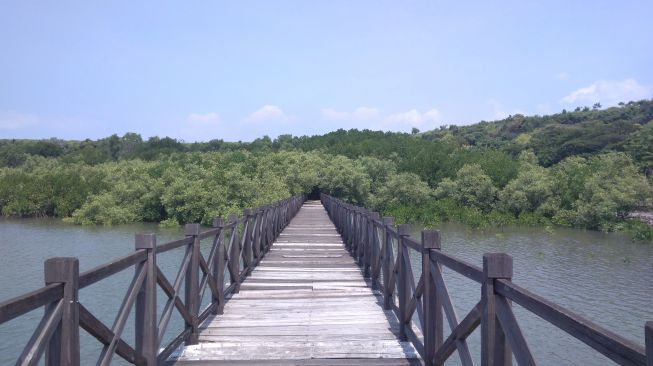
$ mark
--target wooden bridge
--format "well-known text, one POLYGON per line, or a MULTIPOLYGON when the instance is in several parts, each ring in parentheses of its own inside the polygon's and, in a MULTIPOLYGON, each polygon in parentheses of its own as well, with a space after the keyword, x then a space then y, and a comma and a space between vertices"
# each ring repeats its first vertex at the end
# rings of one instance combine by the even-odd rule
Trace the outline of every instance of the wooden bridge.
POLYGON ((137 234, 133 253, 80 274, 77 258, 55 258, 45 261, 45 287, 0 303, 0 324, 41 308, 46 311, 17 361, 16 365, 36 365, 44 357, 46 365, 80 365, 79 327, 85 330, 103 345, 97 365, 108 365, 116 355, 135 365, 209 365, 216 364, 250 365, 441 365, 456 351, 463 365, 475 364, 465 339, 480 326, 481 338, 480 365, 510 365, 514 357, 520 366, 536 364, 512 310, 513 302, 575 337, 618 364, 653 366, 653 321, 644 326, 645 348, 624 338, 511 282, 512 258, 505 254, 484 254, 482 268, 441 252, 439 232, 432 230, 423 231, 419 242, 409 237, 408 225, 394 226, 393 220, 345 203, 324 194, 319 202, 295 197, 252 210, 245 210, 242 217, 214 220, 213 227, 203 232, 197 223, 185 226, 185 238, 158 245, 154 234, 137 234), (126 269, 135 267, 135 273, 112 327, 105 325, 79 301, 78 291, 126 269), (441 272, 443 266, 479 283, 479 301, 467 315, 457 316, 441 272), (157 254, 183 247, 183 260, 175 278, 171 282, 156 264, 157 254), (182 316, 183 324, 174 340, 162 343, 173 311, 182 316), (122 333, 131 310, 135 316, 134 346, 128 344, 122 333), (411 256, 422 264, 420 276, 413 276, 411 256), (452 332, 445 338, 443 327, 445 318, 452 332), (166 295, 163 302, 157 296, 158 288, 166 295))

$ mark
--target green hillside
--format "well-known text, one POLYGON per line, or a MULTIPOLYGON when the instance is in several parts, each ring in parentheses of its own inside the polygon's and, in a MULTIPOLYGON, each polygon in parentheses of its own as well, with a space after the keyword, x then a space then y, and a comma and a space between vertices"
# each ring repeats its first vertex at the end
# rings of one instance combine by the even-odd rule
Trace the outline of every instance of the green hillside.
POLYGON ((429 224, 447 220, 461 221, 475 227, 514 224, 549 226, 560 225, 608 231, 629 230, 640 239, 653 240, 653 231, 627 217, 635 209, 649 210, 652 202, 651 175, 653 171, 653 101, 643 100, 605 109, 598 106, 546 116, 511 116, 503 120, 464 126, 446 126, 436 130, 410 134, 362 130, 340 130, 317 136, 282 135, 274 139, 265 136, 250 142, 226 142, 218 139, 203 143, 186 143, 169 137, 144 139, 138 134, 115 135, 94 141, 34 140, 0 140, 0 210, 4 216, 57 216, 81 224, 110 224, 139 221, 159 221, 172 225, 201 221, 293 194, 319 189, 355 203, 376 209, 401 221, 415 221, 429 224))

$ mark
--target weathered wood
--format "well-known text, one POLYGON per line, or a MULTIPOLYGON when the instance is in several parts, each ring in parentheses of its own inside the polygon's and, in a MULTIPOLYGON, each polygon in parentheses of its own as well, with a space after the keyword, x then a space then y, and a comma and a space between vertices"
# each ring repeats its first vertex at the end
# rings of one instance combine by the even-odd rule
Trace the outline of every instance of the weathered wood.
MULTIPOLYGON (((431 277, 435 283, 438 298, 444 310, 450 329, 456 329, 459 327, 458 318, 454 307, 448 292, 446 284, 444 281, 440 267, 431 261, 430 266, 431 277)), ((456 340, 454 344, 458 352, 461 362, 464 366, 473 365, 471 354, 465 339, 459 337, 452 340, 456 340)), ((477 311, 480 319, 480 310, 475 309, 471 312, 477 311)), ((480 302, 477 308, 480 309, 480 302)))
POLYGON ((440 251, 436 251, 431 254, 437 262, 449 268, 462 275, 479 283, 483 283, 483 270, 480 268, 467 262, 447 254, 440 251))
POLYGON ((394 284, 392 280, 394 275, 392 270, 393 260, 394 262, 392 251, 392 242, 388 233, 388 229, 394 224, 394 219, 391 217, 383 217, 383 224, 384 224, 382 233, 383 237, 382 247, 383 259, 382 258, 383 280, 384 309, 388 310, 391 309, 392 303, 392 295, 394 291, 394 284))
POLYGON ((110 342, 103 347, 99 357, 98 366, 105 366, 110 364, 112 358, 118 343, 120 341, 123 330, 131 309, 136 299, 139 289, 143 284, 148 270, 144 264, 139 264, 136 270, 136 272, 124 298, 117 316, 116 317, 111 330, 113 334, 110 342))
MULTIPOLYGON (((109 345, 115 334, 99 320, 87 309, 80 303, 80 326, 92 336, 105 345, 109 345)), ((146 365, 147 361, 145 358, 120 338, 117 343, 115 352, 124 359, 129 362, 138 365, 146 365)))
POLYGON ((423 319, 422 328, 424 348, 424 361, 426 366, 435 366, 434 359, 435 351, 442 345, 443 339, 443 320, 441 300, 437 297, 436 286, 430 274, 430 267, 431 263, 430 254, 431 250, 441 250, 440 234, 437 230, 424 230, 421 232, 422 252, 422 268, 423 298, 422 302, 423 306, 423 319))
POLYGON ((102 265, 100 265, 94 268, 84 272, 79 275, 79 289, 83 288, 100 281, 126 269, 147 259, 147 254, 143 251, 135 251, 121 258, 114 260, 109 263, 102 265))
POLYGON ((137 234, 135 240, 135 249, 144 251, 148 254, 144 265, 145 277, 144 282, 138 291, 135 308, 135 348, 137 352, 142 354, 147 361, 146 366, 156 366, 158 349, 158 343, 157 295, 156 297, 157 286, 158 268, 156 262, 156 234, 137 234))
POLYGON ((497 293, 507 298, 566 332, 617 363, 621 365, 646 365, 646 360, 645 348, 612 332, 587 319, 564 308, 508 281, 496 280, 495 289, 497 293))
POLYGON ((457 348, 461 356, 461 363, 465 366, 469 366, 474 365, 470 357, 466 357, 467 355, 463 354, 460 345, 478 326, 481 320, 481 302, 479 302, 452 331, 448 337, 436 351, 434 357, 434 364, 443 364, 457 348))
POLYGON ((192 242, 193 238, 187 237, 173 241, 163 244, 157 246, 157 253, 161 254, 162 253, 175 249, 192 244, 192 242))
MULTIPOLYGON (((217 287, 217 294, 213 294, 212 302, 219 305, 213 309, 213 315, 222 314, 225 303, 224 284, 225 258, 224 235, 224 229, 223 231, 224 221, 222 218, 215 218, 213 221, 212 226, 220 229, 214 240, 214 245, 216 248, 216 252, 212 267, 213 274, 217 287)), ((257 241, 254 237, 253 242, 257 241)), ((255 257, 256 255, 256 251, 254 251, 255 257)))
POLYGON ((51 337, 55 330, 59 325, 62 317, 63 309, 63 300, 58 300, 53 306, 49 306, 46 310, 41 320, 24 349, 16 364, 17 365, 37 365, 51 337))
POLYGON ((0 324, 6 322, 29 312, 56 301, 63 297, 64 285, 60 283, 52 283, 41 288, 27 293, 0 303, 0 324))
POLYGON ((510 341, 511 348, 517 361, 520 366, 536 365, 527 343, 515 318, 508 301, 504 297, 498 296, 496 299, 496 306, 497 316, 505 333, 506 337, 510 341))
POLYGON ((399 311, 397 316, 400 321, 399 339, 403 341, 407 340, 406 325, 407 306, 409 301, 409 280, 407 272, 410 268, 410 264, 406 266, 406 261, 404 261, 404 254, 408 251, 404 250, 406 244, 404 239, 409 236, 410 230, 409 225, 403 224, 398 227, 398 234, 399 236, 397 254, 397 266, 395 271, 397 287, 397 294, 399 302, 399 311))
POLYGON ((653 366, 653 321, 648 321, 645 325, 645 338, 646 366, 653 366))
POLYGON ((199 313, 199 268, 200 246, 200 241, 198 237, 200 230, 199 224, 187 224, 184 229, 186 237, 192 238, 190 261, 185 278, 185 304, 187 309, 191 316, 191 324, 186 326, 190 328, 190 334, 186 341, 186 345, 197 344, 199 335, 198 329, 199 323, 198 317, 199 313))
MULTIPOLYGON (((54 283, 62 283, 64 287, 62 301, 63 308, 59 325, 51 336, 49 345, 46 349, 45 365, 68 365, 75 366, 80 364, 79 323, 79 304, 78 300, 79 280, 79 262, 77 258, 52 258, 45 261, 44 266, 44 275, 46 285, 54 283)), ((48 308, 57 305, 51 304, 48 308)))
MULTIPOLYGON (((171 286, 159 268, 157 275, 157 282, 164 290, 169 298, 165 305, 158 323, 158 337, 159 343, 161 342, 171 316, 173 308, 176 305, 177 301, 181 301, 177 295, 178 294, 190 263, 190 259, 192 248, 187 247, 186 251, 176 277, 175 283, 171 286)), ((189 315, 185 318, 185 328, 192 328, 192 317, 186 306, 184 305, 185 311, 180 311, 183 317, 184 312, 189 315)))
MULTIPOLYGON (((343 357, 355 359, 363 357, 419 357, 419 352, 408 342, 399 342, 396 335, 400 326, 392 311, 384 311, 381 306, 381 297, 369 289, 352 257, 347 255, 342 242, 329 235, 330 245, 325 246, 320 243, 323 233, 312 233, 315 223, 323 227, 329 220, 323 208, 315 203, 307 203, 277 239, 287 241, 298 237, 299 243, 283 243, 281 247, 294 249, 280 249, 278 240, 262 261, 243 282, 239 292, 228 296, 223 315, 208 318, 200 328, 199 345, 182 347, 172 355, 182 363, 192 363, 191 359, 220 361, 253 359, 257 363, 267 358, 282 358, 305 359, 329 357, 343 357), (297 249, 302 249, 301 255, 287 253, 298 253, 297 249), (293 234, 284 236, 289 230, 293 234)), ((365 254, 370 255, 371 248, 358 247, 362 253, 362 266, 366 265, 365 254)), ((420 336, 408 329, 406 334, 413 339, 420 336)), ((355 235, 361 235, 365 228, 364 222, 355 235)), ((367 236, 373 240, 368 228, 367 236)))
POLYGON ((511 352, 509 346, 506 341, 504 333, 498 321, 496 311, 495 279, 510 279, 512 276, 512 257, 502 253, 487 253, 483 255, 483 270, 484 280, 482 284, 481 295, 482 310, 481 323, 481 362, 482 366, 509 366, 512 362, 511 352))

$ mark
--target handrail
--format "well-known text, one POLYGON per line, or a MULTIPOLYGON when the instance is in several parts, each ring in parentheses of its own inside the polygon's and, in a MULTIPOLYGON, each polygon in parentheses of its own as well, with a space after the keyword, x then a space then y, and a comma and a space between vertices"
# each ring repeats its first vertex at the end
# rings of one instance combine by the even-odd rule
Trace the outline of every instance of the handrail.
POLYGON ((230 295, 239 291, 240 284, 259 263, 277 237, 298 211, 305 200, 305 196, 296 196, 254 209, 244 209, 242 218, 232 214, 227 221, 217 217, 210 229, 202 231, 199 224, 186 224, 184 238, 157 245, 155 234, 137 234, 135 241, 135 251, 108 263, 100 265, 80 274, 78 260, 74 258, 52 258, 45 261, 46 286, 0 303, 0 324, 45 306, 46 312, 17 361, 17 365, 35 365, 45 355, 45 365, 80 365, 79 327, 83 329, 104 345, 97 365, 109 365, 115 353, 131 364, 152 366, 163 363, 181 343, 194 344, 198 342, 199 324, 212 314, 221 314, 230 295), (87 308, 79 302, 78 291, 131 267, 137 268, 112 326, 105 325, 87 308), (184 258, 174 281, 170 282, 156 264, 156 255, 185 246, 184 258), (183 320, 184 328, 171 342, 162 345, 162 339, 172 314, 176 310, 183 320), (131 346, 123 339, 122 332, 131 310, 135 308, 135 346, 131 346), (161 288, 167 299, 161 314, 157 310, 157 287, 161 288), (206 258, 200 250, 200 240, 212 238, 210 253, 206 258), (211 295, 211 301, 205 309, 200 309, 207 287, 211 295), (229 283, 225 283, 225 272, 229 273, 229 283))
POLYGON ((370 279, 371 286, 381 292, 385 309, 393 311, 399 323, 399 339, 411 342, 427 366, 442 365, 457 349, 462 365, 474 365, 465 339, 479 326, 481 330, 481 365, 511 365, 513 355, 520 365, 536 365, 526 340, 512 311, 511 302, 515 303, 576 338, 620 365, 653 366, 653 321, 645 324, 645 347, 638 345, 592 322, 577 314, 512 283, 513 262, 511 256, 501 253, 487 253, 483 255, 483 268, 479 267, 441 251, 440 233, 436 230, 422 230, 421 243, 409 237, 409 225, 394 226, 394 219, 390 217, 379 218, 379 214, 347 203, 325 194, 321 194, 321 201, 342 237, 346 248, 358 263, 365 277, 370 279), (480 284, 480 301, 459 321, 442 274, 442 265, 480 284), (411 251, 416 251, 422 258, 422 271, 419 279, 413 276, 410 259, 411 251), (444 339, 443 326, 445 318, 452 332, 444 339), (415 313, 420 322, 412 321, 415 313))

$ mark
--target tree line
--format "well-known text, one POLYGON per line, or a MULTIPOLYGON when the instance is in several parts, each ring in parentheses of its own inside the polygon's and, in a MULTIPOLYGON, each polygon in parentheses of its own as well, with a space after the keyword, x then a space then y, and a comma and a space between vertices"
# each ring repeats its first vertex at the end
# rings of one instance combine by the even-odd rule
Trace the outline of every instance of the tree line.
POLYGON ((225 142, 217 139, 204 143, 186 143, 169 137, 144 139, 133 133, 91 141, 35 140, 0 140, 0 210, 4 216, 57 216, 78 224, 114 224, 142 221, 154 221, 169 225, 197 222, 209 223, 211 219, 295 194, 312 192, 316 188, 354 203, 372 208, 403 221, 413 221, 430 224, 445 220, 456 220, 477 227, 512 224, 559 225, 607 231, 630 229, 639 239, 653 240, 653 232, 644 225, 626 218, 631 210, 651 207, 651 174, 653 167, 653 101, 640 101, 606 109, 584 109, 547 116, 512 116, 504 120, 459 127, 449 126, 432 131, 408 134, 363 130, 340 130, 320 136, 301 136, 282 135, 273 140, 266 136, 251 142, 225 142))

